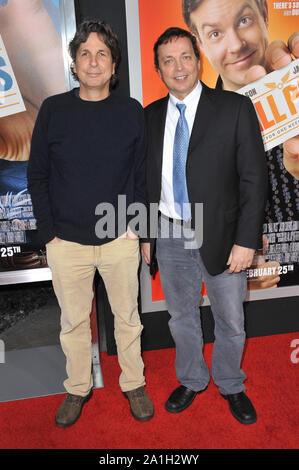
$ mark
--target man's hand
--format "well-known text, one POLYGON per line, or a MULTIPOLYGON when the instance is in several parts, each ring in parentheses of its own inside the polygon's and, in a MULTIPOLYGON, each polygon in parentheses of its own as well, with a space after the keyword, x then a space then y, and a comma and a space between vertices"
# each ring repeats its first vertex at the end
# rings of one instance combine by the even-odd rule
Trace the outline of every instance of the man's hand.
MULTIPOLYGON (((258 65, 251 67, 246 74, 246 80, 248 84, 262 77, 270 72, 281 68, 292 62, 294 56, 296 60, 299 56, 299 31, 297 31, 290 36, 287 46, 282 40, 278 40, 271 42, 265 52, 266 64, 266 68, 258 65)), ((299 140, 298 136, 286 141, 283 145, 283 157, 286 170, 297 179, 299 179, 299 140)))
POLYGON ((148 242, 144 242, 146 243, 141 243, 141 251, 142 255, 144 258, 145 261, 149 266, 150 262, 150 243, 148 242))
POLYGON ((61 51, 61 40, 47 11, 44 7, 42 0, 9 0, 6 7, 0 8, 0 31, 15 75, 21 92, 26 109, 24 112, 0 118, 0 158, 10 160, 25 161, 29 158, 31 135, 40 105, 46 97, 65 91, 65 82, 63 58, 61 51))
POLYGON ((264 276, 249 277, 248 285, 248 289, 253 290, 269 288, 276 288, 279 281, 280 281, 280 277, 278 274, 278 269, 281 265, 277 262, 273 261, 269 261, 262 264, 254 265, 250 267, 253 269, 267 270, 265 271, 271 273, 264 276))
POLYGON ((267 275, 259 275, 248 278, 247 286, 249 290, 254 290, 277 287, 277 285, 280 280, 280 278, 278 274, 280 265, 277 261, 266 261, 264 255, 267 251, 269 243, 267 237, 263 234, 263 249, 257 251, 254 257, 251 267, 252 270, 263 270, 258 272, 267 273, 267 275))
POLYGON ((298 135, 293 138, 286 141, 283 145, 283 157, 284 165, 287 171, 298 180, 299 180, 299 135, 298 135))
POLYGON ((230 267, 228 271, 230 273, 237 273, 250 267, 252 263, 255 251, 254 249, 243 247, 235 244, 232 248, 229 258, 227 263, 230 267))
POLYGON ((28 160, 30 151, 30 143, 32 131, 38 110, 25 99, 23 100, 27 111, 0 118, 0 158, 10 160, 24 161, 28 160))
POLYGON ((274 41, 270 43, 266 50, 265 56, 266 60, 266 67, 268 70, 268 72, 279 69, 287 65, 292 62, 293 58, 291 57, 299 58, 299 31, 295 31, 290 37, 287 46, 283 41, 279 40, 274 41))
POLYGON ((136 236, 134 232, 131 230, 129 226, 128 226, 126 234, 126 239, 129 240, 137 240, 139 239, 138 236, 136 236))
POLYGON ((49 240, 48 244, 53 244, 58 242, 61 240, 57 237, 55 237, 50 241, 49 240))

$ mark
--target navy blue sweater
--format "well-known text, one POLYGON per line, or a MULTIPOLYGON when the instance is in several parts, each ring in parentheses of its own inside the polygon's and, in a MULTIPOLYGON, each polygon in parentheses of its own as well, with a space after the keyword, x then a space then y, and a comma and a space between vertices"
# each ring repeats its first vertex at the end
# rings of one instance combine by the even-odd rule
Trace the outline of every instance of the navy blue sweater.
MULTIPOLYGON (((119 236, 118 227, 119 217, 123 217, 123 212, 118 214, 118 195, 126 196, 126 208, 133 202, 146 203, 145 184, 145 126, 142 106, 135 99, 112 95, 101 101, 86 101, 79 98, 78 89, 47 98, 41 106, 33 131, 28 169, 28 188, 31 196, 38 229, 45 244, 56 236, 63 239, 87 245, 99 245, 119 236), (96 224, 101 216, 94 214, 98 203, 110 203, 115 210, 115 235, 108 238, 98 238, 95 231, 96 224)), ((131 217, 124 215, 121 225, 125 228, 131 217)))

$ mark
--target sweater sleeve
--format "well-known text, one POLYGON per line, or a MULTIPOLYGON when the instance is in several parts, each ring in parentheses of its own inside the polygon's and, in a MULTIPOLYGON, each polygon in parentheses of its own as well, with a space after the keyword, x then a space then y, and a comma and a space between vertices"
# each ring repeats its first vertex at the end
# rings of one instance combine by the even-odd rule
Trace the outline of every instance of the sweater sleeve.
MULTIPOLYGON (((145 241, 143 237, 147 235, 147 231, 148 229, 147 224, 148 212, 146 192, 146 177, 145 173, 146 155, 146 131, 144 111, 142 107, 138 104, 138 115, 139 131, 138 136, 136 140, 135 150, 134 171, 134 201, 142 205, 140 209, 140 214, 141 218, 144 218, 140 227, 141 229, 139 236, 141 242, 145 241)), ((134 233, 134 228, 129 224, 134 233)))
POLYGON ((138 119, 139 123, 139 133, 136 141, 135 150, 135 156, 134 169, 135 173, 134 178, 134 202, 139 202, 146 205, 146 187, 145 168, 146 146, 146 131, 144 111, 140 104, 139 109, 138 119))
POLYGON ((50 113, 47 100, 45 100, 41 107, 34 127, 32 136, 30 154, 27 173, 28 183, 28 187, 31 197, 34 211, 34 215, 37 221, 37 228, 44 243, 47 243, 55 237, 54 225, 51 210, 49 192, 50 163, 47 131, 50 113))

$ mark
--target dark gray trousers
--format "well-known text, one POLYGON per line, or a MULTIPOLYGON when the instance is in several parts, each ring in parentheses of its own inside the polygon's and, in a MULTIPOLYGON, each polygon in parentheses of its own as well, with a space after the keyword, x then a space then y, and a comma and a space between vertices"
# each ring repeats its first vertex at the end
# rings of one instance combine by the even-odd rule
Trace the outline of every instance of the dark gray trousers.
POLYGON ((175 365, 177 378, 181 384, 194 391, 198 391, 206 387, 210 379, 209 370, 203 356, 203 340, 199 306, 201 299, 202 282, 205 283, 215 323, 215 341, 213 347, 211 374, 215 384, 219 387, 220 393, 227 394, 238 393, 245 390, 244 382, 246 376, 240 367, 245 339, 243 302, 246 296, 246 271, 230 275, 227 270, 219 275, 213 276, 209 275, 204 265, 195 241, 190 243, 193 231, 176 223, 167 223, 161 218, 159 223, 157 243, 157 256, 162 286, 170 316, 169 327, 176 346, 176 356, 175 365))

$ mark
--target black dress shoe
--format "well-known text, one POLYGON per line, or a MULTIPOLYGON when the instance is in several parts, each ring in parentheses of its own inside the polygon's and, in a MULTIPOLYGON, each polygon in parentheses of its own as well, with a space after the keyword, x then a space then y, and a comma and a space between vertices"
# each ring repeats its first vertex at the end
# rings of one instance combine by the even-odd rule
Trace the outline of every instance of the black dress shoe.
POLYGON ((257 420, 257 415, 255 410, 250 400, 243 391, 239 393, 224 395, 221 394, 223 398, 225 398, 229 403, 230 410, 232 414, 240 423, 245 424, 254 424, 257 420))
POLYGON ((165 404, 165 409, 169 412, 174 413, 178 413, 184 410, 191 405, 197 394, 202 393, 207 387, 202 390, 197 392, 193 391, 182 385, 173 391, 168 399, 165 404))

